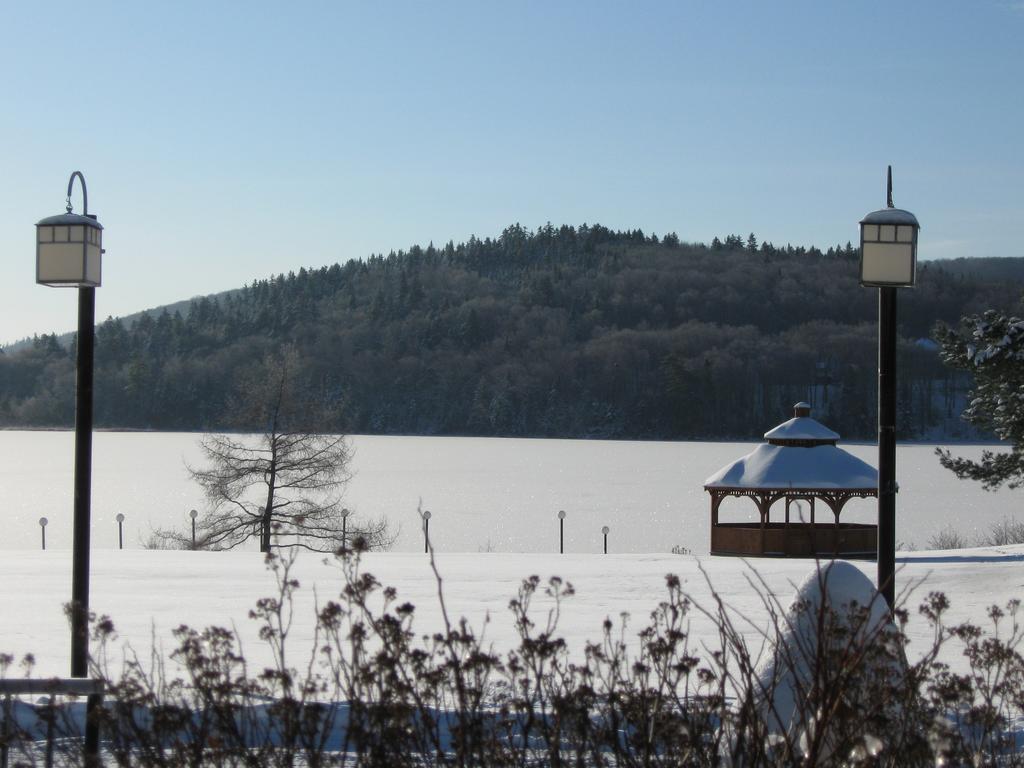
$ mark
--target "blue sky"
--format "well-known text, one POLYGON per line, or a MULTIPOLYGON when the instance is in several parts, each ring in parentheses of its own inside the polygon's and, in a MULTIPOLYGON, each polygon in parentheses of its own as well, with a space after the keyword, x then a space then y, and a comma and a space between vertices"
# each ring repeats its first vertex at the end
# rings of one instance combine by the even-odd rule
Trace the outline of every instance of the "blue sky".
POLYGON ((104 284, 96 296, 100 319, 236 286, 270 275, 409 246, 499 234, 505 226, 594 222, 706 242, 716 235, 755 232, 760 239, 825 246, 856 239, 856 221, 884 203, 885 165, 894 164, 895 202, 922 220, 921 258, 1024 255, 1024 3, 999 0, 904 2, 689 2, 113 3, 6 3, 0 33, 0 213, 0 342, 75 326, 74 293, 34 285, 33 223, 63 210, 67 178, 77 168, 89 183, 90 207, 105 226, 104 284))

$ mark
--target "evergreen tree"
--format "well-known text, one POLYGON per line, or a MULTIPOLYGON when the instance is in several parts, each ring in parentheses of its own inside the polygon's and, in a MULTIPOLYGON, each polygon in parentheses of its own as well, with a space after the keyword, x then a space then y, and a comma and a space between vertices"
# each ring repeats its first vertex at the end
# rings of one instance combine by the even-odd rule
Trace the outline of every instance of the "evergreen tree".
POLYGON ((980 481, 987 490, 993 490, 1005 483, 1012 489, 1024 484, 1024 320, 989 310, 982 315, 965 317, 958 330, 940 326, 936 334, 943 360, 948 364, 973 373, 975 384, 962 417, 971 423, 993 431, 998 438, 1011 444, 1009 453, 1000 453, 984 450, 980 461, 953 456, 949 450, 935 449, 943 466, 952 471, 960 478, 980 481))

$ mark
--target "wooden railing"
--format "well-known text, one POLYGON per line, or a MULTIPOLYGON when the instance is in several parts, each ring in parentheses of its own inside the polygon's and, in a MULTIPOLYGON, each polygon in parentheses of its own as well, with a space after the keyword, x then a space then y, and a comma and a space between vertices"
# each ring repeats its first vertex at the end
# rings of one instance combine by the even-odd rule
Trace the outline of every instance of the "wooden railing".
POLYGON ((838 556, 864 558, 873 557, 877 550, 877 525, 842 522, 839 526, 829 523, 770 523, 762 529, 756 522, 745 523, 721 523, 712 526, 710 552, 714 555, 804 557, 827 557, 838 556))
POLYGON ((104 693, 104 681, 86 678, 50 678, 40 679, 24 678, 12 679, 2 678, 0 682, 0 694, 3 698, 2 709, 0 716, 0 768, 8 768, 11 741, 16 738, 15 729, 13 697, 23 695, 47 695, 49 699, 38 719, 46 725, 45 750, 45 764, 47 768, 52 768, 54 759, 54 743, 59 734, 56 732, 57 710, 56 696, 86 696, 86 707, 84 737, 84 764, 90 768, 99 766, 99 724, 98 717, 104 693))

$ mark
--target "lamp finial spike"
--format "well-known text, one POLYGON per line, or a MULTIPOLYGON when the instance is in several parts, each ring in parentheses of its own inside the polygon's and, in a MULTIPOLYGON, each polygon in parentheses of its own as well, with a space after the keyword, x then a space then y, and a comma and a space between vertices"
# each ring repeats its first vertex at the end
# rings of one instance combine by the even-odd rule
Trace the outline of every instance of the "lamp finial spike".
POLYGON ((894 208, 892 193, 892 168, 890 164, 887 171, 887 208, 894 208))

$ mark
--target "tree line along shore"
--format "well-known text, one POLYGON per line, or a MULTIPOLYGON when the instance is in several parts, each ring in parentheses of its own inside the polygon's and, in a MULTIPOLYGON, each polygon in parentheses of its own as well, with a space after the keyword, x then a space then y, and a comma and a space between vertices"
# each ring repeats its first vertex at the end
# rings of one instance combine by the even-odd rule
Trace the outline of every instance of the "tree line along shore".
MULTIPOLYGON (((681 242, 677 236, 612 230, 596 225, 526 228, 515 224, 494 238, 420 247, 254 281, 238 290, 99 324, 96 332, 95 419, 98 428, 208 431, 238 426, 227 415, 240 382, 259 375, 260 360, 287 347, 298 355, 298 375, 318 404, 323 430, 375 434, 483 435, 647 439, 724 439, 757 437, 799 400, 810 399, 817 415, 848 439, 871 439, 875 432, 877 295, 858 285, 858 250, 849 243, 828 248, 779 246, 734 234, 707 244, 681 242)), ((1024 258, 920 262, 918 288, 900 293, 899 430, 902 439, 982 437, 959 419, 972 377, 942 363, 933 337, 937 323, 955 324, 965 314, 1017 308, 1024 285, 1024 258)), ((0 353, 0 428, 64 427, 73 424, 74 346, 50 334, 0 353)))

